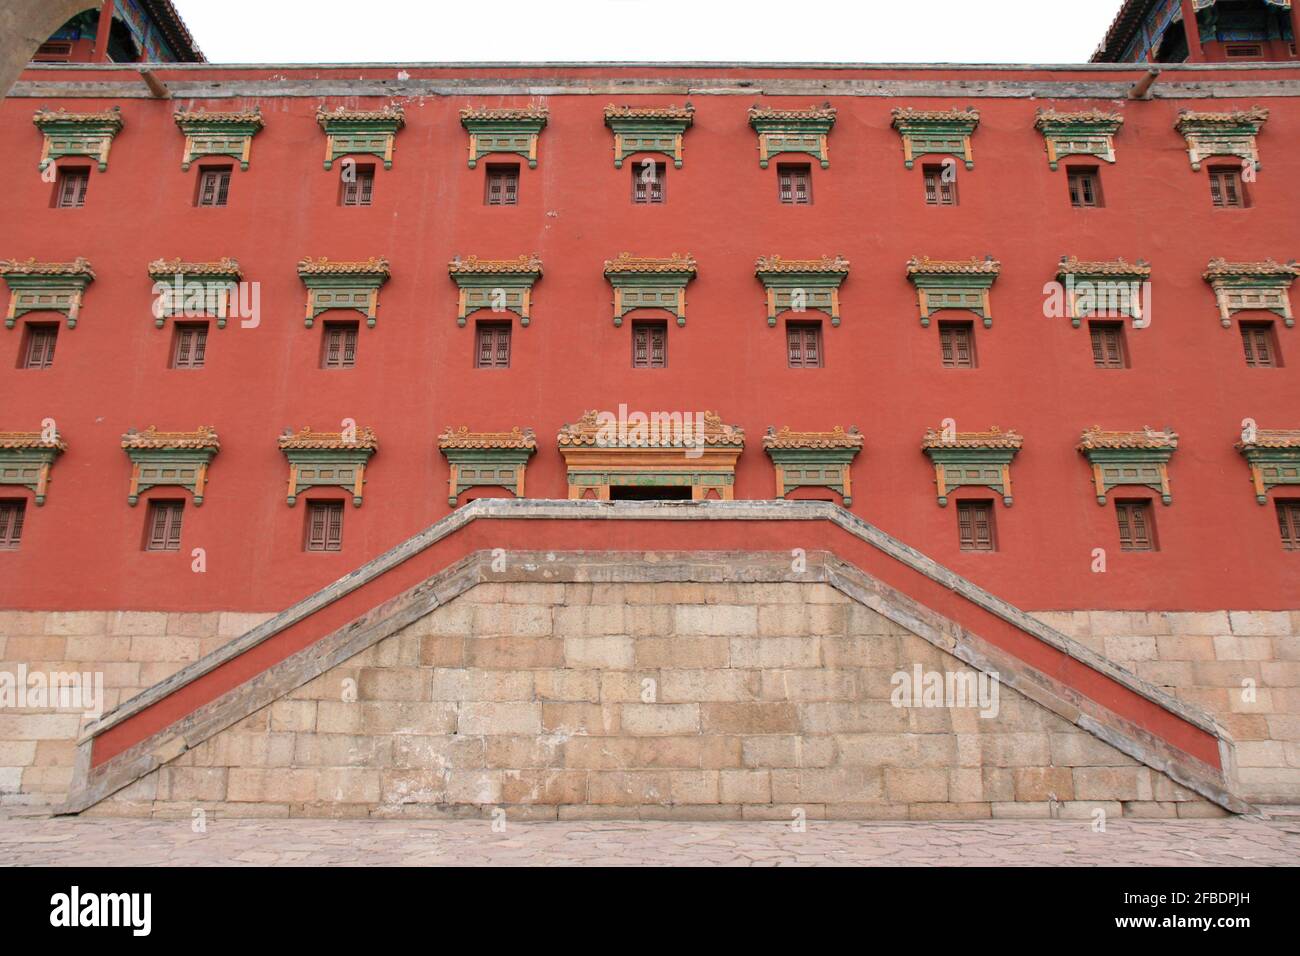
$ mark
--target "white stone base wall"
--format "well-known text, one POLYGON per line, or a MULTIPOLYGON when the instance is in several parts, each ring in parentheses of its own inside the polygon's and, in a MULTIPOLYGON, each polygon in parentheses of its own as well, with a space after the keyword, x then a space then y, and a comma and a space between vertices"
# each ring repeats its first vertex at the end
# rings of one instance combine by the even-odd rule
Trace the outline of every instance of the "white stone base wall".
MULTIPOLYGON (((132 611, 0 611, 0 672, 16 675, 22 666, 29 672, 103 674, 103 710, 108 710, 267 619, 271 614, 225 613, 167 613, 132 611)), ((21 708, 0 706, 0 807, 23 805, 55 805, 65 800, 72 779, 75 745, 81 727, 90 721, 79 713, 60 713, 47 708, 21 708)))
MULTIPOLYGON (((778 818, 947 819, 1113 815, 1164 817, 1218 815, 1221 810, 1004 686, 997 717, 981 718, 976 708, 894 707, 890 699, 896 672, 968 670, 964 664, 824 584, 519 584, 484 584, 213 737, 86 812, 189 817, 196 808, 227 816, 480 816, 499 808, 514 818, 618 817, 715 819, 778 818)), ((1300 803, 1300 692, 1297 685, 1300 613, 1041 612, 1035 615, 1139 675, 1216 714, 1237 742, 1236 792, 1254 803, 1300 803), (1242 679, 1255 681, 1253 696, 1243 693, 1242 679)), ((111 612, 0 612, 0 670, 101 671, 108 709, 266 619, 270 614, 111 612)), ((62 802, 70 785, 79 715, 0 709, 0 807, 50 806, 62 802)))
POLYGON ((1236 774, 1232 790, 1253 804, 1300 804, 1300 611, 1129 612, 1125 611, 1075 611, 1071 612, 1035 612, 1035 616, 1140 677, 1215 715, 1235 742, 1236 774))

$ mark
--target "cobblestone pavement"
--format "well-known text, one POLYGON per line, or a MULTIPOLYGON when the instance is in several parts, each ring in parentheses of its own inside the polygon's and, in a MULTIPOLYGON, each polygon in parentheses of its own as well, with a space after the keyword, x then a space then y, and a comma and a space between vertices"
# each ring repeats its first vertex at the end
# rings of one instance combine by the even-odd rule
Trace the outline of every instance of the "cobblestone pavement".
POLYGON ((1115 821, 1102 833, 1093 832, 1089 821, 1029 821, 928 823, 808 823, 806 832, 794 832, 788 823, 682 823, 635 822, 507 823, 505 832, 493 832, 490 821, 264 820, 209 820, 206 833, 193 833, 190 820, 0 818, 0 865, 501 865, 1094 865, 1300 865, 1300 820, 1265 821, 1241 818, 1200 821, 1115 821))

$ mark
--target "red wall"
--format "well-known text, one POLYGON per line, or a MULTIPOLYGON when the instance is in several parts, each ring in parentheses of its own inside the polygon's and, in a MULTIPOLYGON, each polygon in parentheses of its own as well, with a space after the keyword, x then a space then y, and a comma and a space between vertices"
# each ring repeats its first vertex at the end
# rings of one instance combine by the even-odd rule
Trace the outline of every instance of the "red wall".
MULTIPOLYGON (((814 205, 779 205, 775 164, 761 171, 746 114, 752 103, 805 108, 823 97, 694 96, 696 125, 685 136, 685 168, 668 170, 666 206, 630 204, 630 162, 615 170, 602 112, 606 103, 680 104, 685 96, 551 95, 537 170, 522 169, 519 206, 484 207, 484 165, 468 170, 460 107, 526 104, 527 96, 410 97, 391 171, 378 170, 372 208, 338 207, 338 170, 324 172, 315 96, 194 102, 213 110, 260 106, 266 123, 224 209, 193 208, 196 167, 180 172, 182 140, 171 113, 190 101, 11 98, 0 103, 0 176, 10 187, 0 208, 1 255, 52 261, 88 256, 96 271, 76 330, 61 329, 53 369, 18 369, 20 330, 0 330, 0 430, 33 430, 53 416, 70 447, 56 465, 46 506, 29 506, 21 550, 0 553, 0 607, 278 610, 446 514, 447 469, 434 438, 448 424, 482 430, 534 426, 541 445, 527 472, 530 497, 565 497, 564 469, 553 436, 585 409, 716 410, 748 435, 736 479, 737 498, 771 497, 774 473, 759 441, 768 424, 809 430, 856 423, 868 438, 854 471, 855 512, 1017 605, 1035 608, 1300 608, 1300 554, 1281 551, 1274 509, 1257 505, 1235 442, 1245 416, 1268 428, 1300 427, 1300 330, 1278 326, 1284 369, 1247 369, 1237 331, 1221 328, 1212 292, 1200 276, 1210 258, 1287 260, 1300 254, 1294 183, 1300 179, 1300 100, 1261 98, 1273 113, 1259 140, 1264 164, 1247 210, 1212 210, 1205 170, 1193 173, 1174 123, 1179 108, 1249 108, 1251 99, 1146 102, 1014 99, 839 97, 828 171, 814 167, 814 205), (274 440, 286 426, 336 430, 344 416, 374 426, 379 440, 362 509, 346 508, 341 554, 303 554, 304 507, 285 505, 286 463, 274 440), (169 370, 171 331, 154 328, 146 264, 157 256, 207 260, 232 255, 261 287, 261 327, 210 329, 205 370, 169 370), (954 507, 939 508, 920 436, 948 416, 963 430, 1016 427, 1026 442, 1013 467, 1015 506, 997 505, 998 553, 958 551, 954 507), (1155 506, 1160 553, 1121 555, 1113 508, 1097 506, 1078 435, 1093 423, 1117 429, 1172 425, 1183 439, 1171 465, 1172 507, 1155 506), (1151 260, 1154 282, 1153 324, 1127 333, 1132 369, 1093 369, 1086 330, 1042 315, 1043 288, 1063 255, 1151 260), (187 505, 180 553, 141 552, 144 506, 128 507, 123 431, 152 425, 181 431, 212 423, 223 441, 201 509, 187 505), (844 254, 853 266, 841 293, 843 325, 825 329, 826 368, 787 369, 782 328, 769 329, 753 259, 775 252, 790 258, 844 254), (536 251, 545 262, 529 328, 515 327, 510 370, 472 368, 473 328, 456 326, 456 289, 445 268, 454 254, 501 258, 536 251), (903 265, 911 254, 957 259, 989 253, 1002 260, 991 331, 977 326, 978 370, 940 368, 937 324, 923 330, 903 265), (630 369, 630 321, 615 329, 602 263, 624 250, 640 255, 695 254, 700 276, 688 287, 688 325, 669 329, 668 369, 630 369), (377 329, 361 328, 356 369, 319 370, 320 327, 305 329, 298 258, 325 255, 335 259, 388 256, 394 275, 381 294, 377 329), (124 121, 106 173, 93 172, 85 209, 55 209, 36 168, 42 142, 29 117, 39 105, 89 111, 120 102, 124 121), (906 171, 888 110, 896 105, 979 108, 974 171, 959 173, 960 207, 926 207, 919 167, 906 171), (1064 171, 1050 172, 1033 114, 1046 107, 1121 109, 1118 164, 1102 168, 1105 209, 1072 210, 1064 171), (1108 550, 1108 573, 1089 571, 1095 547, 1108 550), (190 572, 193 547, 207 550, 207 573, 190 572)), ((393 76, 397 68, 162 69, 163 79, 393 76)), ((587 77, 681 75, 672 69, 537 69, 491 75, 587 77)), ((990 71, 989 80, 1129 80, 1128 75, 990 71)), ((127 73, 29 71, 27 79, 139 81, 127 73)), ((692 76, 826 76, 814 70, 698 70, 692 76)), ((980 72, 907 71, 905 79, 981 79, 980 72)), ((830 79, 899 79, 898 72, 832 70, 830 79)), ((1222 76, 1294 81, 1300 70, 1253 73, 1243 68, 1222 76)), ((476 75, 468 70, 407 68, 415 78, 476 75)), ((380 101, 328 98, 325 105, 371 106, 380 101)), ((715 547, 745 547, 744 535, 715 547)))

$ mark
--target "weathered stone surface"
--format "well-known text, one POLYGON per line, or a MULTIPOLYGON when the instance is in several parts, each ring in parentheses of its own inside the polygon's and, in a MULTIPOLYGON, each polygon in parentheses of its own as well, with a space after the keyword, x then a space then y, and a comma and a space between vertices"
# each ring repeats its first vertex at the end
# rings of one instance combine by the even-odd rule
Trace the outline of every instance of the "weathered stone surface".
MULTIPOLYGON (((169 814, 195 802, 220 805, 226 815, 474 815, 501 805, 511 819, 604 818, 789 819, 793 807, 812 819, 869 816, 881 819, 1090 818, 1091 809, 1150 819, 1213 813, 1200 797, 1003 685, 998 716, 986 720, 970 708, 895 707, 890 700, 894 674, 914 668, 970 671, 970 667, 824 583, 574 582, 481 584, 179 756, 102 806, 98 812, 169 814)), ((1215 710, 1235 739, 1238 782, 1248 792, 1300 800, 1300 648, 1293 615, 1279 612, 1093 612, 1042 612, 1043 619, 1177 696, 1215 710)), ((0 612, 7 652, 70 661, 67 666, 104 672, 107 695, 130 695, 265 620, 268 614, 97 612, 0 612)), ((57 802, 69 787, 79 715, 0 711, 0 792, 5 803, 57 802)))

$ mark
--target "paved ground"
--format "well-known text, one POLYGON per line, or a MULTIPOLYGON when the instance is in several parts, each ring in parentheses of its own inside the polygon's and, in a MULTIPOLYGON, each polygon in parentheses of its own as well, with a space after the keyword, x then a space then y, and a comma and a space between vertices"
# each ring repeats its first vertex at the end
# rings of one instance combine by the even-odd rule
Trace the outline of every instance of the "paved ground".
POLYGON ((190 821, 107 819, 14 819, 0 819, 0 865, 440 865, 1085 865, 1300 865, 1300 820, 1264 821, 1243 818, 1200 821, 1112 821, 1104 833, 1093 833, 1089 821, 1051 821, 940 823, 810 823, 802 834, 783 823, 508 823, 504 832, 494 832, 489 821, 209 820, 206 833, 193 833, 190 821))

